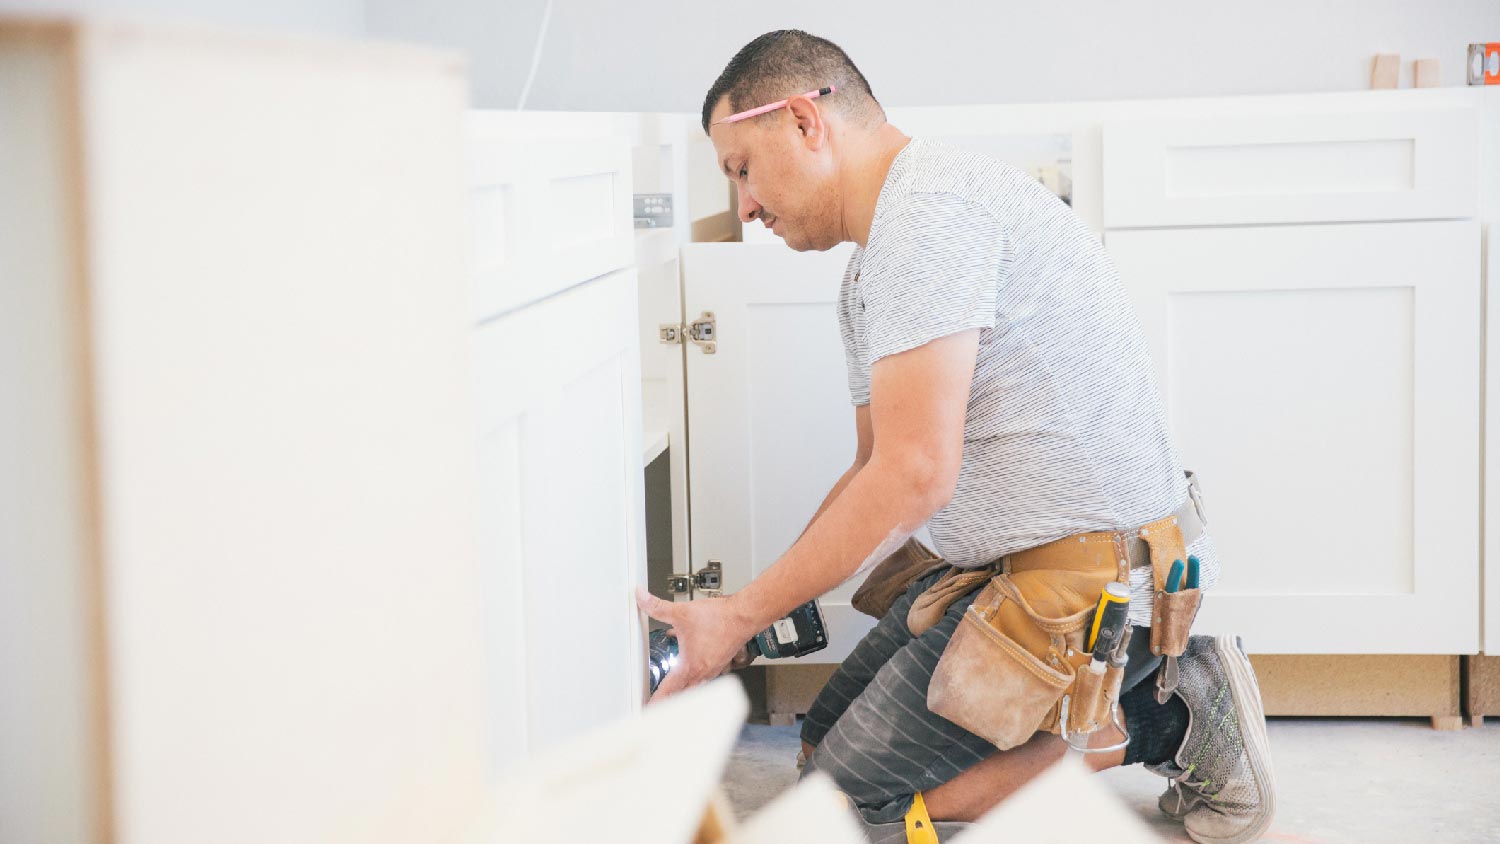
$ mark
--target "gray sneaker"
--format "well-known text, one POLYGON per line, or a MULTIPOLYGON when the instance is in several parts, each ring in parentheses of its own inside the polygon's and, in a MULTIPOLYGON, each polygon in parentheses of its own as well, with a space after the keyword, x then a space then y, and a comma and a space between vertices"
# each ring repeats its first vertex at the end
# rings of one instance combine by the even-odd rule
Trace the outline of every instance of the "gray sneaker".
POLYGON ((1181 681, 1175 693, 1186 702, 1189 713, 1189 727, 1175 759, 1147 768, 1174 781, 1157 802, 1164 813, 1183 820, 1189 837, 1201 844, 1239 844, 1259 838, 1268 828, 1275 810, 1274 778, 1258 684, 1238 635, 1216 637, 1193 636, 1178 661, 1181 681))

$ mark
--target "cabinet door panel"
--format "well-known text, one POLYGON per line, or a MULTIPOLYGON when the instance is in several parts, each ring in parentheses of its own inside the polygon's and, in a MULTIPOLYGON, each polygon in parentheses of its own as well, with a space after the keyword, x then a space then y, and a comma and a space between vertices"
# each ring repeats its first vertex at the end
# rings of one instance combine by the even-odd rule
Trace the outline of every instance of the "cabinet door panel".
MULTIPOLYGON (((716 352, 710 356, 695 346, 687 349, 689 424, 692 440, 690 467, 693 560, 695 571, 711 559, 723 561, 726 592, 738 590, 776 561, 798 537, 824 496, 853 460, 856 438, 835 307, 840 281, 851 249, 844 247, 825 253, 799 254, 780 244, 686 244, 682 256, 686 312, 690 321, 711 310, 717 322, 716 352)), ((802 662, 836 662, 843 658, 872 623, 847 604, 857 581, 842 586, 822 598, 831 646, 802 662)))
POLYGON ((644 569, 639 358, 635 272, 624 270, 487 323, 476 334, 480 426, 482 559, 488 632, 493 767, 501 767, 517 757, 634 711, 640 700, 643 657, 633 591, 644 569))
POLYGON ((1478 386, 1479 337, 1478 232, 1472 221, 1156 231, 1111 231, 1107 240, 1146 332, 1183 464, 1201 473, 1212 532, 1224 560, 1223 577, 1199 617, 1201 631, 1242 631, 1256 650, 1278 653, 1469 653, 1478 644, 1478 386))

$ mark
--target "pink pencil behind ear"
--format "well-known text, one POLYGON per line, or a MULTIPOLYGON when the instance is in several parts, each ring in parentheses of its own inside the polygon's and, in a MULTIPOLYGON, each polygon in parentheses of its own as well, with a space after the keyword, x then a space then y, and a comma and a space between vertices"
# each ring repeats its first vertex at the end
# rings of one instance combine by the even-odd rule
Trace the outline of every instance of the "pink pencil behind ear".
MULTIPOLYGON (((716 123, 733 123, 763 114, 787 106, 790 98, 734 114, 722 119, 716 123)), ((818 89, 801 95, 811 99, 836 92, 836 86, 831 85, 818 89)))

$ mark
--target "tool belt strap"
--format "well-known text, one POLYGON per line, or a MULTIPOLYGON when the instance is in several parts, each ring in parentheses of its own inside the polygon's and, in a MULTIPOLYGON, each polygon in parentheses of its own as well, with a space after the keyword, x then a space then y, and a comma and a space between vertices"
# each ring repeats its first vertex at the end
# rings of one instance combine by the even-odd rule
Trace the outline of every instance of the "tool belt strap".
MULTIPOLYGON (((1151 567, 1150 550, 1138 527, 1124 531, 1100 531, 1075 534, 1043 545, 1006 555, 1000 561, 1002 572, 1023 571, 1052 567, 1059 552, 1067 553, 1071 547, 1092 548, 1098 543, 1115 545, 1122 549, 1130 569, 1151 567)), ((1176 517, 1185 546, 1190 545, 1204 532, 1207 522, 1197 477, 1193 471, 1185 471, 1188 482, 1188 496, 1172 515, 1176 517)))

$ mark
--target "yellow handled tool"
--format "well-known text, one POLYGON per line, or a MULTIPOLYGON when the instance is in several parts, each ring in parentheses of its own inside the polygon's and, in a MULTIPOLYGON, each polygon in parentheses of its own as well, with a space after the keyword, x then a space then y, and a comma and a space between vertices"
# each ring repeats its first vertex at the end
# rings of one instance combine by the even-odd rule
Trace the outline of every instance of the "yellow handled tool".
POLYGON ((1110 582, 1104 587, 1094 616, 1085 650, 1094 651, 1102 629, 1111 645, 1117 640, 1125 622, 1126 612, 1130 596, 1128 588, 1123 584, 1116 582, 1110 582))

